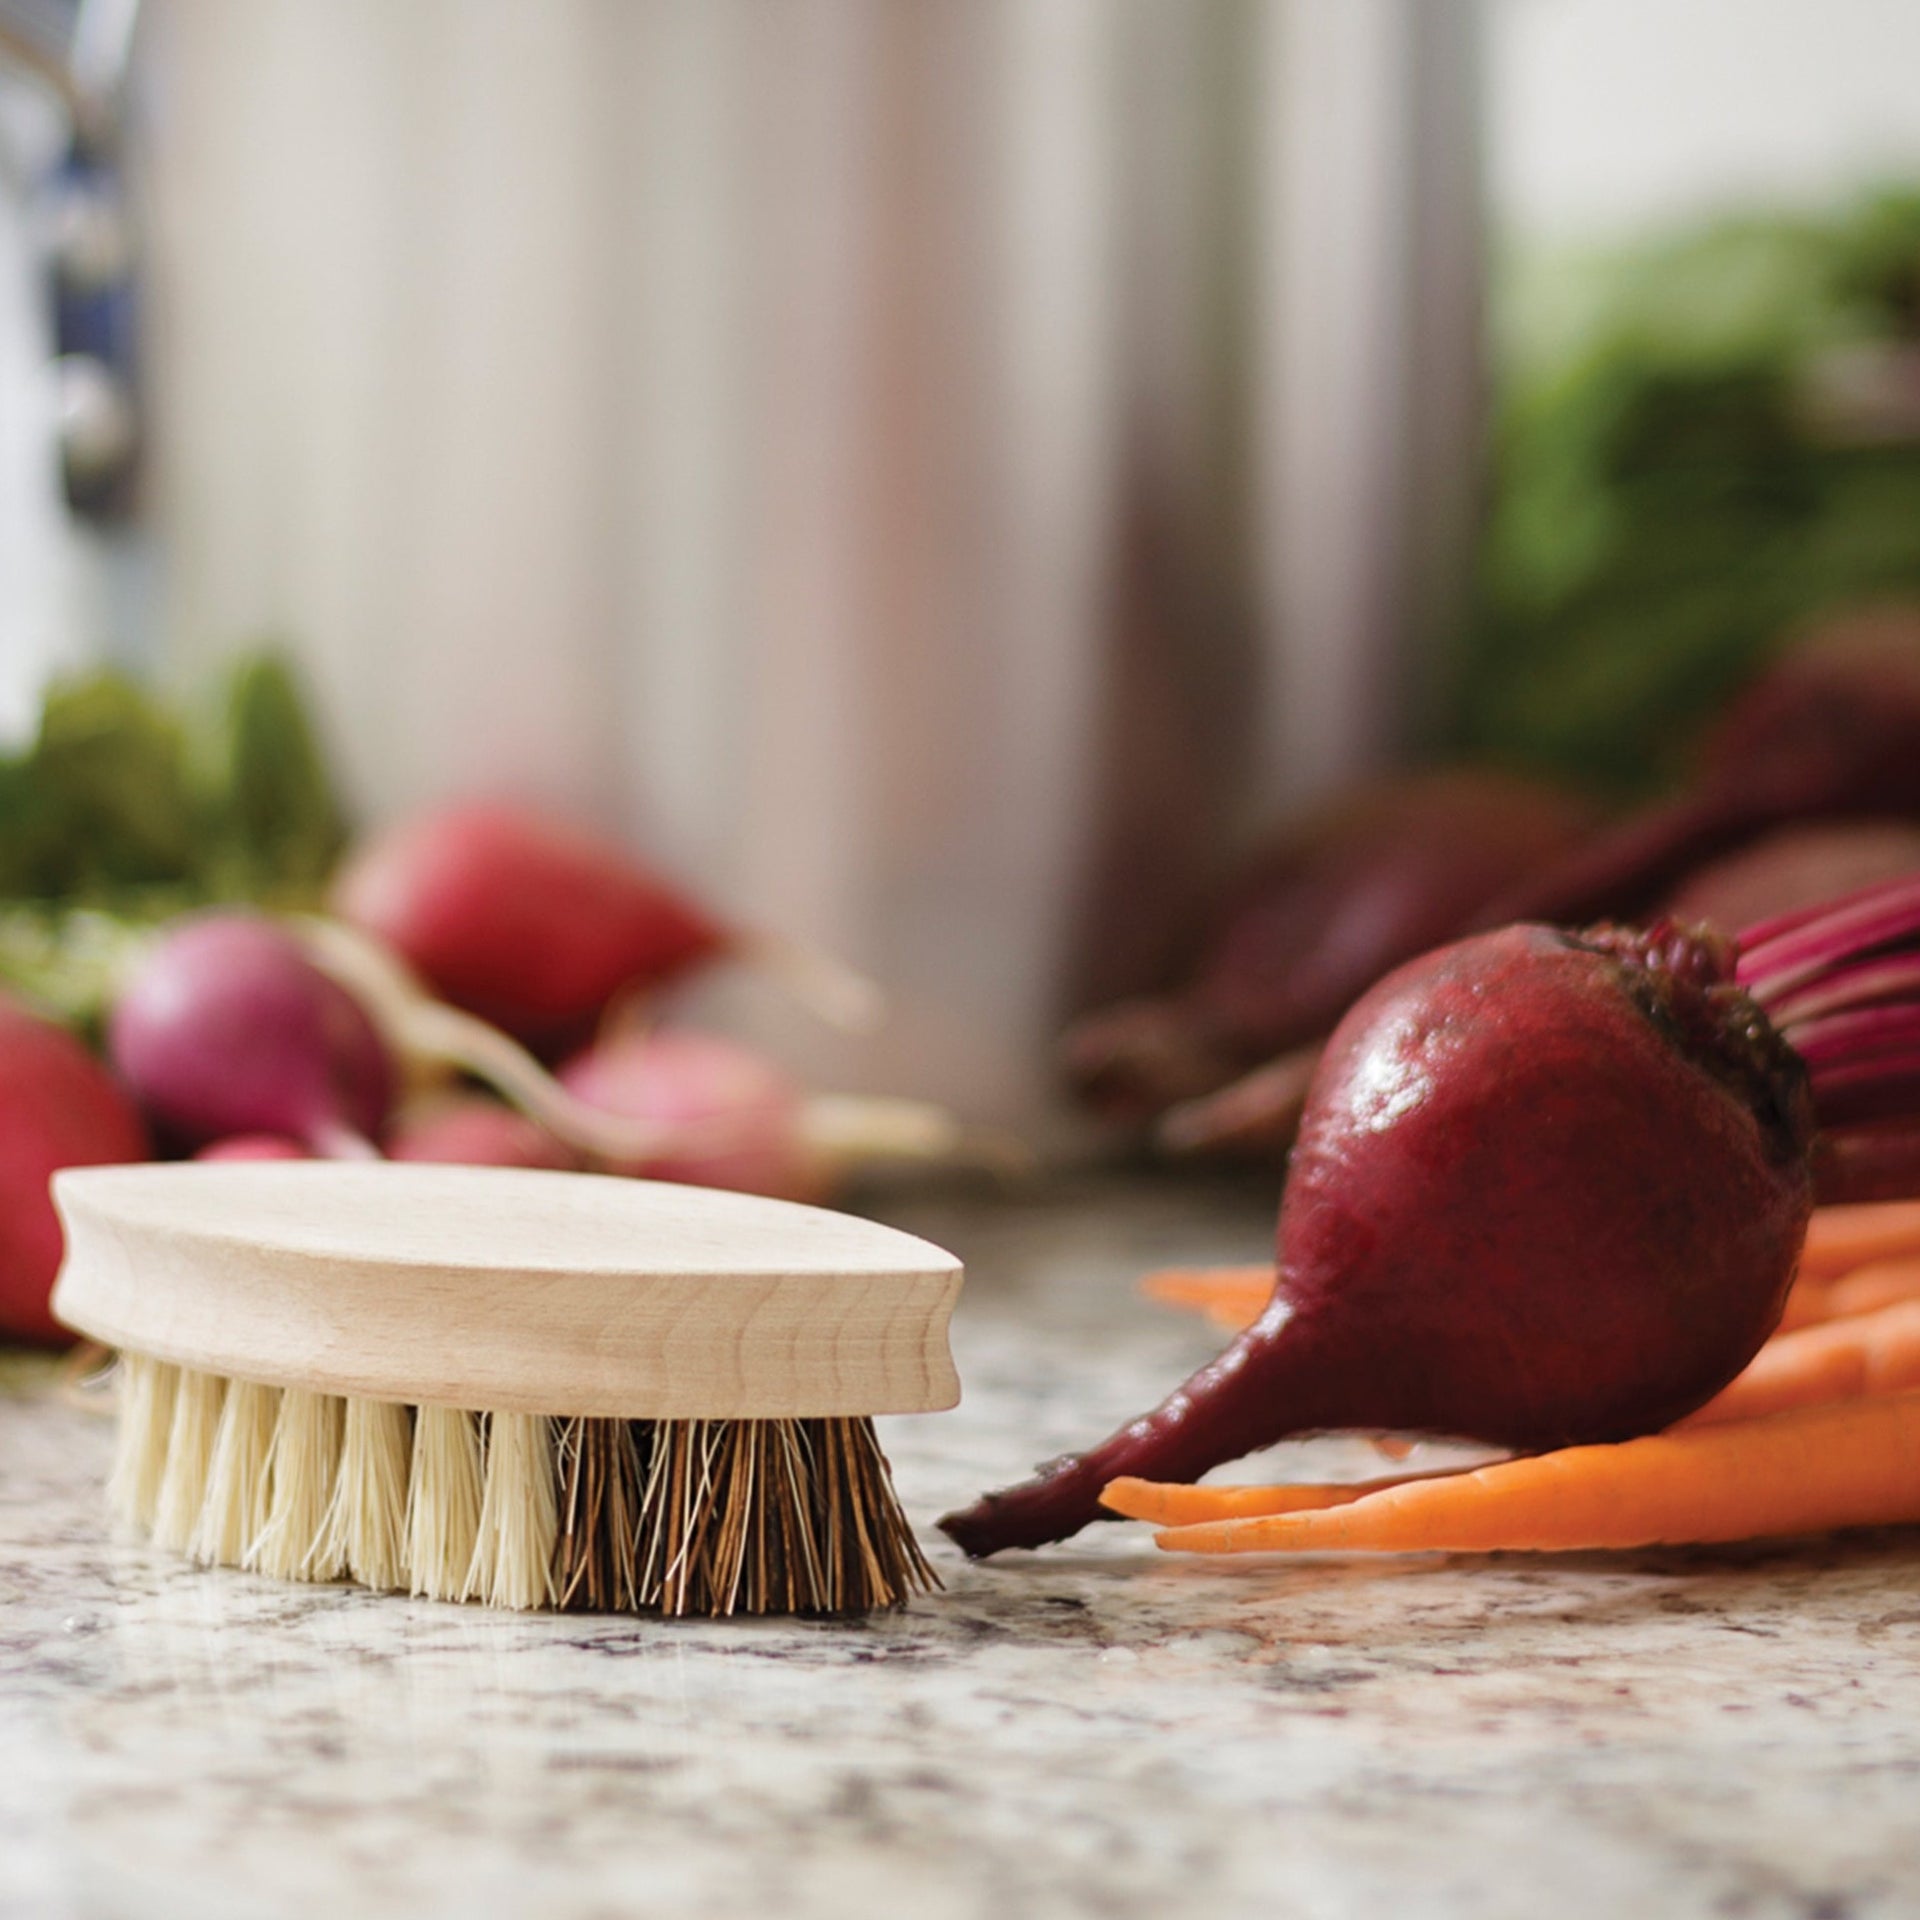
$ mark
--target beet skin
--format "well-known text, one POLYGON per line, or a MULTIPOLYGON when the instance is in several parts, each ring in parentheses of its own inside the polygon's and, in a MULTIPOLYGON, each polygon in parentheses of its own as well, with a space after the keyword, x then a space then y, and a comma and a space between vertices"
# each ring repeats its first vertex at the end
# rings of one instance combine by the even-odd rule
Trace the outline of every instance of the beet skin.
POLYGON ((1386 1430, 1456 1436, 1529 1451, 1656 1431, 1703 1403, 1742 1368, 1777 1322, 1811 1210, 1810 1109, 1802 1068, 1733 979, 1731 943, 1671 929, 1574 935, 1524 924, 1440 948, 1383 979, 1339 1024, 1313 1083, 1280 1212, 1276 1292, 1260 1320, 1157 1410, 1096 1447, 940 1523, 970 1555, 1064 1538, 1100 1515, 1099 1491, 1120 1474, 1179 1481, 1286 1436, 1324 1430, 1386 1430))

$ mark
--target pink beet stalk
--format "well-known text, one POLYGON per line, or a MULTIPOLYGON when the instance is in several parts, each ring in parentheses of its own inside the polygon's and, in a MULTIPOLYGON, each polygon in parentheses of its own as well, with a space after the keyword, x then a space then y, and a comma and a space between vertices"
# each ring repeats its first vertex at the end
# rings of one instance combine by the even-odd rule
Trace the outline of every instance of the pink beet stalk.
POLYGON ((1816 1119, 1827 1132, 1863 1124, 1920 1119, 1920 879, 1906 877, 1871 886, 1844 898, 1747 929, 1740 937, 1736 978, 1806 1066, 1816 1119))

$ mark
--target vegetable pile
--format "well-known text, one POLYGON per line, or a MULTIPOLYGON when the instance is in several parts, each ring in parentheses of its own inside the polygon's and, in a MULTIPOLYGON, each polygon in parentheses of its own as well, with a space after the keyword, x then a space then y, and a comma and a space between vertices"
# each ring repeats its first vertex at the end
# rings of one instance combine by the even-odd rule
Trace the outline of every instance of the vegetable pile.
POLYGON ((35 741, 0 767, 0 1337, 59 1339, 46 1307, 61 1245, 46 1182, 59 1166, 169 1154, 231 1159, 364 1156, 611 1171, 817 1199, 873 1161, 954 1159, 977 1148, 945 1112, 916 1102, 811 1096, 749 1047, 654 1023, 662 991, 728 956, 767 963, 830 1016, 857 1024, 874 1017, 875 989, 823 957, 728 923, 617 845, 518 805, 463 802, 411 818, 352 847, 291 673, 272 657, 241 663, 206 708, 176 712, 113 674, 53 688, 35 741))
POLYGON ((1727 937, 1662 921, 1645 930, 1516 925, 1446 946, 1388 976, 1337 1027, 1313 1081, 1282 1201, 1271 1299, 1229 1349, 1151 1412, 1097 1446, 941 1522, 970 1555, 1063 1539, 1102 1514, 1102 1494, 1115 1480, 1183 1480, 1286 1436, 1337 1429, 1444 1434, 1532 1452, 1652 1434, 1700 1408, 1744 1368, 1781 1319, 1813 1205, 1815 1132, 1913 1121, 1920 1106, 1920 881, 1902 880, 1727 937))
MULTIPOLYGON (((1430 825, 1402 827, 1399 841, 1426 849, 1424 945, 1520 920, 1570 924, 1671 913, 1727 928, 1831 897, 1871 879, 1920 870, 1920 605, 1887 605, 1840 611, 1800 637, 1730 706, 1703 742, 1693 780, 1679 792, 1584 833, 1569 802, 1553 810, 1510 781, 1501 861, 1481 861, 1488 885, 1476 895, 1447 891, 1436 875, 1466 858, 1454 848, 1464 836, 1489 840, 1488 827, 1434 795, 1424 806, 1430 825), (1557 836, 1538 831, 1550 816, 1561 823, 1557 836)), ((1403 954, 1392 906, 1405 893, 1394 867, 1405 855, 1390 835, 1378 846, 1337 841, 1339 886, 1312 915, 1288 914, 1267 866, 1268 890, 1243 882, 1188 985, 1162 999, 1092 1017, 1067 1036, 1068 1074, 1096 1094, 1100 1086, 1083 1072, 1090 1036, 1150 1040, 1134 1050, 1149 1063, 1180 1061, 1186 1077, 1134 1071, 1134 1113, 1160 1113, 1158 1139, 1173 1151, 1232 1149, 1270 1154, 1291 1140, 1320 1047, 1337 1014, 1403 954), (1295 1018, 1317 986, 1333 985, 1325 954, 1348 922, 1373 938, 1337 944, 1346 969, 1309 1019, 1295 1018), (1232 1027, 1215 1011, 1224 956, 1239 956, 1232 1027), (1262 1035, 1277 1057, 1246 1072, 1262 1035)))

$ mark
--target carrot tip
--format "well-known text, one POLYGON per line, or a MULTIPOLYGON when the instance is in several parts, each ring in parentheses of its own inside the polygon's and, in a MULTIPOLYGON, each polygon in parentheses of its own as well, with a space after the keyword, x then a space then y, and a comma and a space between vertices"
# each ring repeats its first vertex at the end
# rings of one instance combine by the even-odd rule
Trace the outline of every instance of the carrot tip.
POLYGON ((1128 1519, 1152 1519, 1159 1484, 1135 1476, 1122 1476, 1107 1484, 1100 1493, 1100 1504, 1128 1519))

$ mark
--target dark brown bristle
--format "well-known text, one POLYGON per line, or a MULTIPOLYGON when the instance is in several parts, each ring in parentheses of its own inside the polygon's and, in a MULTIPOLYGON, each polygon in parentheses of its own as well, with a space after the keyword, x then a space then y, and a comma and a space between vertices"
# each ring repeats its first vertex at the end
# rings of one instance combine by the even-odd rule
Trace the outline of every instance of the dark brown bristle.
POLYGON ((590 1611, 635 1611, 638 1606, 634 1584, 637 1533, 644 1468, 642 1451, 650 1442, 651 1428, 647 1423, 575 1417, 564 1423, 559 1440, 561 1483, 560 1529, 555 1548, 554 1587, 559 1607, 590 1611))
POLYGON ((553 1579, 563 1606, 583 1610, 634 1610, 674 1616, 752 1614, 849 1614, 890 1607, 939 1584, 901 1512, 870 1419, 832 1418, 807 1420, 569 1421, 561 1437, 561 1523, 553 1579))

